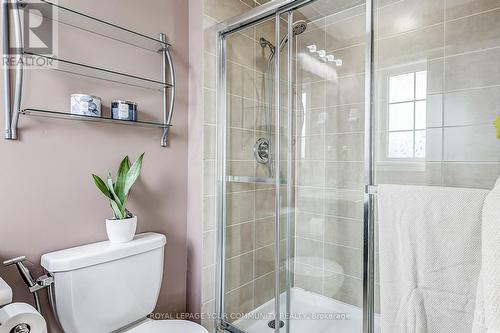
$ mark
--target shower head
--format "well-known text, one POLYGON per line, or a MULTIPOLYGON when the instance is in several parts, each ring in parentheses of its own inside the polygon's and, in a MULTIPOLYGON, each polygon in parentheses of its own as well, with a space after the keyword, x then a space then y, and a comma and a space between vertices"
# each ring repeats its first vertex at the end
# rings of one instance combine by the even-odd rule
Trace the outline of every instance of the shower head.
POLYGON ((292 28, 293 30, 293 34, 296 36, 302 34, 307 28, 307 22, 303 20, 299 20, 294 23, 292 28))
MULTIPOLYGON (((293 36, 297 36, 303 33, 304 33, 307 28, 307 22, 303 20, 299 20, 295 22, 294 22, 292 26, 292 30, 293 36)), ((260 47, 261 46, 264 50, 264 48, 269 47, 271 51, 271 56, 270 54, 269 60, 273 60, 276 49, 276 48, 273 44, 263 37, 262 36, 259 40, 260 47)), ((281 51, 288 41, 288 34, 286 34, 281 40, 279 46, 279 50, 281 51)))
MULTIPOLYGON (((294 22, 292 27, 293 35, 296 36, 302 34, 307 28, 307 22, 303 20, 299 20, 299 21, 294 22)), ((262 48, 264 48, 268 46, 273 50, 274 50, 274 45, 265 38, 263 37, 262 36, 259 40, 259 43, 262 48)), ((283 38, 282 43, 287 41, 288 39, 286 34, 283 38)))
MULTIPOLYGON (((300 35, 300 34, 304 33, 307 28, 307 22, 303 20, 297 20, 299 21, 294 22, 292 26, 292 31, 293 37, 300 35)), ((281 40, 279 45, 280 45, 279 49, 282 50, 283 48, 287 43, 289 39, 287 33, 281 40)))

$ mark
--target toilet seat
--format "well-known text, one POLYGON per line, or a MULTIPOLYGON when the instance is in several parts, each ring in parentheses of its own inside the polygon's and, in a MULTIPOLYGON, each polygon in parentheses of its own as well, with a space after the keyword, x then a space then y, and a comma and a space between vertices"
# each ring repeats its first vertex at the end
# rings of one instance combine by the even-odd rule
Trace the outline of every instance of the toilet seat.
POLYGON ((206 329, 200 325, 190 321, 184 320, 153 320, 149 319, 130 329, 123 332, 124 333, 209 333, 206 329))

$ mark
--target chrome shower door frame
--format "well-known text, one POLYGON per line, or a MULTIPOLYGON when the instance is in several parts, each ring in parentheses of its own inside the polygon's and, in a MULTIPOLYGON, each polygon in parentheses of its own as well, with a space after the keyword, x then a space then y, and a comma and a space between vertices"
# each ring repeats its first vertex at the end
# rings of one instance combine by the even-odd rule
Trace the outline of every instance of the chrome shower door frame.
MULTIPOLYGON (((280 41, 280 19, 282 15, 287 15, 289 37, 292 36, 293 10, 318 0, 274 0, 251 10, 244 14, 223 22, 216 26, 216 34, 217 80, 216 84, 217 136, 217 187, 216 191, 217 237, 217 260, 216 312, 215 327, 222 332, 245 333, 236 327, 226 322, 224 309, 225 263, 226 222, 227 130, 226 97, 227 63, 227 48, 226 37, 231 34, 274 17, 276 25, 276 40, 280 41)), ((370 190, 374 185, 373 92, 373 65, 374 61, 373 48, 373 0, 366 0, 365 63, 365 121, 364 144, 364 183, 365 189, 363 203, 363 333, 374 333, 374 193, 370 190)), ((280 238, 280 164, 279 131, 275 131, 275 147, 279 147, 275 154, 275 186, 276 252, 275 321, 280 320, 279 250, 280 238)), ((286 313, 290 314, 290 291, 291 287, 290 250, 291 227, 292 220, 290 206, 293 169, 291 161, 287 161, 287 231, 286 248, 287 254, 286 263, 286 313)), ((289 142, 293 139, 292 126, 293 95, 292 80, 288 80, 287 86, 289 111, 287 117, 289 142)), ((275 60, 275 109, 280 110, 280 85, 279 74, 280 56, 278 51, 275 60)), ((290 78, 293 72, 292 59, 293 43, 288 43, 287 72, 290 78)), ((275 128, 280 128, 280 112, 276 112, 275 128)), ((293 153, 288 144, 287 159, 290 159, 293 153)), ((275 324, 275 333, 281 332, 279 324, 275 324)), ((291 326, 287 322, 286 331, 288 333, 291 326)))
POLYGON ((363 207, 363 317, 363 333, 375 333, 374 320, 374 316, 375 308, 374 304, 375 284, 375 242, 374 232, 375 228, 374 203, 374 197, 375 175, 374 132, 375 119, 374 114, 374 15, 374 0, 366 0, 365 5, 366 9, 365 14, 365 109, 364 138, 364 184, 363 207))

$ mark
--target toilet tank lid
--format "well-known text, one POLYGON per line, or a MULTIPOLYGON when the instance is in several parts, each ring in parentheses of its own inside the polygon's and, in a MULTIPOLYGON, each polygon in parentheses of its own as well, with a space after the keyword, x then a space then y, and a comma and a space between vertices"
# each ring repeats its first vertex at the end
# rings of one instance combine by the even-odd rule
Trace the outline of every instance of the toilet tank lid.
POLYGON ((125 243, 111 243, 108 241, 104 241, 53 252, 42 255, 41 260, 41 264, 47 271, 52 273, 59 272, 69 271, 94 265, 116 260, 127 257, 146 252, 162 247, 166 244, 166 238, 163 234, 149 233, 137 234, 132 241, 125 243))

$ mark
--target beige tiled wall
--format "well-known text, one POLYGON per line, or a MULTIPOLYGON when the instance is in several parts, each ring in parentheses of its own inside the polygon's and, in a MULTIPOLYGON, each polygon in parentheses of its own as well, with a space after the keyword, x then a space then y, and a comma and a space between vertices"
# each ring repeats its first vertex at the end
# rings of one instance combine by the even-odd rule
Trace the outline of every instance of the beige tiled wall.
POLYGON ((380 1, 381 5, 377 12, 376 39, 376 95, 378 142, 378 154, 377 183, 418 184, 490 188, 500 173, 500 146, 495 136, 495 130, 491 123, 499 113, 499 104, 497 92, 500 81, 498 59, 500 43, 500 3, 493 1, 474 0, 390 1, 380 1), (392 166, 385 163, 384 153, 387 105, 387 76, 418 70, 428 70, 426 157, 417 168, 408 161, 392 161, 392 166))

